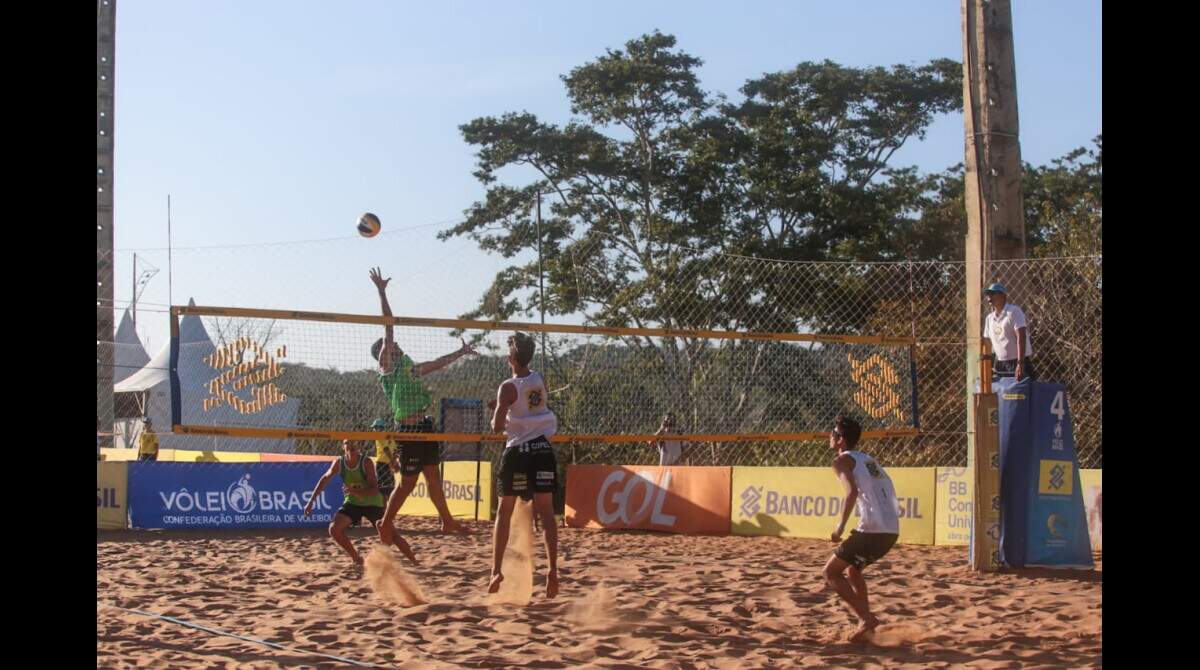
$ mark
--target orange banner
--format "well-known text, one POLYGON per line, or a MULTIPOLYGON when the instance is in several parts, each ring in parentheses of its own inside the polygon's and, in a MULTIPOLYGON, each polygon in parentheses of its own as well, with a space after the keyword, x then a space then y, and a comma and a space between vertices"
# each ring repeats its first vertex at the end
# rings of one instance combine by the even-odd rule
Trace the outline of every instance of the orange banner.
POLYGON ((298 462, 321 461, 329 461, 336 460, 337 456, 329 455, 308 455, 292 454, 260 453, 261 462, 298 462))
POLYGON ((614 529, 644 529, 688 534, 729 535, 731 526, 730 505, 732 467, 688 467, 572 465, 567 467, 566 502, 566 521, 569 526, 614 529))

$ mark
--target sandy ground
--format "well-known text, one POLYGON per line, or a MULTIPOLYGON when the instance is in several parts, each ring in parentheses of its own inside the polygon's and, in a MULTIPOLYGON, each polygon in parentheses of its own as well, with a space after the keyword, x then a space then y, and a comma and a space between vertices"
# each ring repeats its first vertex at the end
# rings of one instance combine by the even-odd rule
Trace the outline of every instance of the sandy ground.
POLYGON ((612 532, 560 528, 560 597, 544 600, 544 548, 515 524, 502 593, 487 597, 491 536, 488 524, 472 524, 470 537, 442 536, 433 518, 401 516, 404 532, 422 563, 413 568, 393 550, 383 551, 365 528, 350 532, 368 562, 364 574, 355 573, 343 552, 319 531, 97 531, 97 666, 162 668, 389 667, 416 668, 598 667, 613 668, 957 667, 1000 668, 1100 667, 1101 638, 1101 572, 1046 571, 984 575, 966 569, 966 548, 900 545, 866 572, 873 608, 885 624, 871 645, 845 643, 853 616, 824 585, 819 572, 832 549, 829 542, 780 538, 694 537, 634 531, 612 532), (287 647, 278 649, 116 609, 111 606, 150 612, 287 647), (530 578, 529 552, 538 571, 530 578))

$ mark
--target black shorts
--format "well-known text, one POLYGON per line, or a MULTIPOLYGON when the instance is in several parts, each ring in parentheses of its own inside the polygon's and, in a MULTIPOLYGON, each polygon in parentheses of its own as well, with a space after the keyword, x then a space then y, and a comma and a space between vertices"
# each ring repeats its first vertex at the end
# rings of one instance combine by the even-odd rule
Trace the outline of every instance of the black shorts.
POLYGON ((394 488, 394 477, 389 464, 379 460, 376 464, 377 484, 380 492, 386 499, 394 488))
POLYGON ((554 493, 557 489, 557 461, 551 444, 543 435, 522 444, 505 448, 501 456, 497 479, 497 484, 501 496, 513 496, 518 495, 527 500, 531 498, 533 493, 554 493))
POLYGON ((362 517, 366 517, 366 519, 372 523, 381 519, 384 514, 384 508, 380 506, 363 506, 347 503, 343 503, 336 513, 344 515, 350 518, 352 524, 357 525, 362 517))
MULTIPOLYGON (((397 455, 400 462, 402 476, 410 476, 417 475, 422 472, 425 466, 431 465, 436 466, 441 463, 439 442, 398 441, 397 455)), ((431 417, 425 417, 419 424, 396 427, 397 432, 424 432, 428 433, 437 432, 431 417)))
MULTIPOLYGON (((1015 377, 1016 359, 1009 360, 995 360, 993 368, 993 375, 997 378, 1010 378, 1015 377)), ((1029 357, 1021 359, 1023 378, 1036 379, 1035 367, 1029 357)))
POLYGON ((852 530, 849 537, 840 544, 834 552, 837 557, 860 570, 877 561, 889 552, 898 539, 898 534, 886 533, 864 533, 856 530, 852 530))

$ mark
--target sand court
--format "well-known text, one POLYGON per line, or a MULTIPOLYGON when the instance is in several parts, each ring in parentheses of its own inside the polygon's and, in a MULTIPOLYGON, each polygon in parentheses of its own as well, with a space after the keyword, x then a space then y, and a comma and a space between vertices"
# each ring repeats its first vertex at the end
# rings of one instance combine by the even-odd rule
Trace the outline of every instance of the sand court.
POLYGON ((819 572, 833 545, 816 540, 729 536, 717 537, 560 529, 560 596, 544 600, 545 561, 541 535, 519 531, 516 513, 508 558, 521 562, 522 551, 532 560, 531 582, 505 572, 509 590, 490 597, 485 593, 490 570, 491 526, 479 521, 469 537, 441 536, 434 518, 400 516, 421 565, 412 567, 393 550, 381 551, 367 528, 351 529, 350 535, 368 562, 360 577, 324 532, 305 530, 197 532, 98 531, 98 667, 193 668, 352 667, 457 668, 541 667, 674 668, 846 667, 938 667, 1021 668, 1100 667, 1102 572, 1042 571, 1017 574, 980 574, 966 569, 966 548, 900 545, 867 571, 873 607, 883 622, 874 645, 844 643, 853 626, 852 615, 824 585, 819 572), (105 606, 155 613, 280 646, 271 647, 105 606))

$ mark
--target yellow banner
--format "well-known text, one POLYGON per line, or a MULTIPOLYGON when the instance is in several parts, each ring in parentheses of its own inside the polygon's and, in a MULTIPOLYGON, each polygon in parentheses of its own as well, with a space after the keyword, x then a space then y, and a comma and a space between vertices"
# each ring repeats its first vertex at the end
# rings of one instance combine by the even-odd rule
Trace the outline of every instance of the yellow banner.
POLYGON ((974 487, 974 477, 967 467, 938 467, 936 471, 936 502, 935 521, 936 531, 935 544, 942 545, 967 546, 970 541, 974 487))
POLYGON ((122 529, 127 527, 127 462, 97 462, 97 529, 122 529))
MULTIPOLYGON (((244 452, 216 451, 173 450, 173 461, 178 462, 260 462, 260 453, 244 452)), ((159 461, 166 460, 160 455, 159 461)))
MULTIPOLYGON (((844 492, 831 468, 798 468, 734 467, 732 478, 732 533, 740 535, 763 535, 828 539, 839 521, 844 492)), ((900 542, 908 544, 934 544, 935 468, 886 468, 896 489, 900 510, 900 542)), ((857 513, 852 513, 845 534, 856 525, 857 513)))
MULTIPOLYGON (((458 518, 474 519, 476 511, 475 495, 476 477, 476 461, 445 461, 443 465, 442 481, 448 508, 452 516, 458 518)), ((400 510, 401 515, 437 516, 436 508, 428 496, 427 483, 423 474, 419 478, 415 488, 406 500, 400 510)), ((490 462, 479 462, 479 488, 478 519, 492 521, 491 504, 493 480, 490 462)), ((400 476, 396 474, 395 479, 397 487, 400 482, 400 476)))
POLYGON ((1102 475, 1102 469, 1079 469, 1081 485, 1088 522, 1089 535, 1092 551, 1102 551, 1102 524, 1101 509, 1102 475))
POLYGON ((103 461, 128 461, 137 460, 138 453, 138 449, 134 448, 102 448, 101 453, 103 461))

